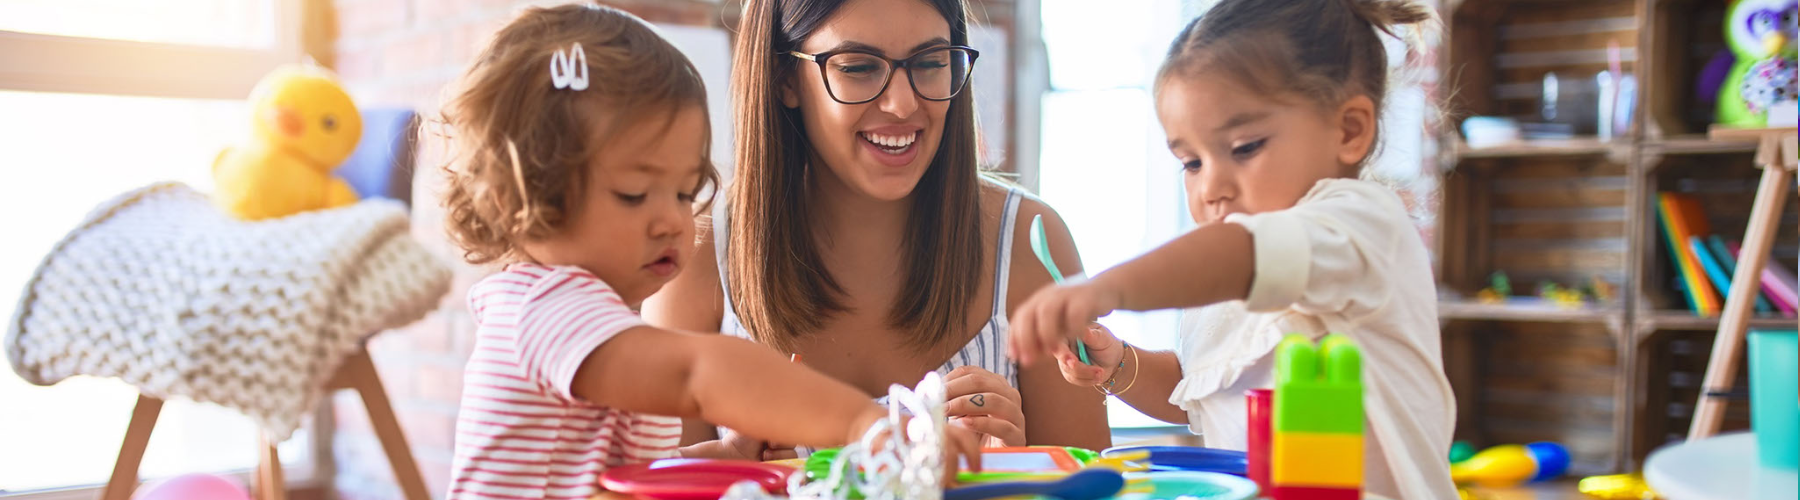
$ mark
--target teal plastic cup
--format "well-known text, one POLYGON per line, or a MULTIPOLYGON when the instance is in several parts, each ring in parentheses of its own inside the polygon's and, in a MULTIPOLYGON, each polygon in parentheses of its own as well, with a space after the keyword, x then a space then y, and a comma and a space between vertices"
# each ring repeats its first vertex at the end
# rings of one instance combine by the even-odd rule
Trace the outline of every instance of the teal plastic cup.
POLYGON ((1794 470, 1800 468, 1800 334, 1793 330, 1780 331, 1752 331, 1749 335, 1749 372, 1750 380, 1752 429, 1755 434, 1761 464, 1766 467, 1794 470))

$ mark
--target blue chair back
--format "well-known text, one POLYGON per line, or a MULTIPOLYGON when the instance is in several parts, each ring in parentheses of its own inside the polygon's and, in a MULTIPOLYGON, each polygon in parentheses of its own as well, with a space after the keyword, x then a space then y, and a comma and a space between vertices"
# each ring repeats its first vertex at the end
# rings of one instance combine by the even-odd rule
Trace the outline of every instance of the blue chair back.
POLYGON ((336 170, 336 174, 347 181, 361 198, 390 198, 411 206, 412 196, 412 180, 415 166, 418 118, 413 110, 400 108, 366 108, 362 110, 363 132, 357 148, 347 160, 336 170))

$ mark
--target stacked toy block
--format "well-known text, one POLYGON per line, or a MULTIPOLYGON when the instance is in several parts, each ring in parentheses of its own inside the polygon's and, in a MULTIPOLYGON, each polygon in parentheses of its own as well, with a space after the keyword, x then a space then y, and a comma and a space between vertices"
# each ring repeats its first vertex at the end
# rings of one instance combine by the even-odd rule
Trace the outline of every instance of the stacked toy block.
POLYGON ((1327 335, 1317 346, 1303 335, 1289 335, 1277 348, 1275 395, 1273 399, 1272 446, 1270 462, 1270 490, 1264 494, 1273 500, 1360 500, 1363 475, 1364 425, 1364 401, 1360 374, 1361 354, 1348 337, 1340 334, 1327 335))

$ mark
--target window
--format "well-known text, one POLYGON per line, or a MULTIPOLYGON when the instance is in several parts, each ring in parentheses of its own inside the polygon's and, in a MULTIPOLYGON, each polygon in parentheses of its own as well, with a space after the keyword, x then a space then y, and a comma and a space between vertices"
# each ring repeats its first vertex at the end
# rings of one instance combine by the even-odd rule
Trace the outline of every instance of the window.
POLYGON ((210 0, 164 0, 153 2, 126 0, 12 0, 0 4, 0 30, 27 33, 97 39, 250 49, 274 49, 277 44, 274 3, 265 1, 234 2, 210 0))
MULTIPOLYGON (((1042 4, 1043 36, 1048 57, 1050 89, 1041 98, 1042 133, 1037 192, 1066 220, 1081 252, 1084 267, 1091 275, 1124 262, 1175 237, 1193 224, 1185 216, 1179 165, 1167 151, 1150 95, 1150 83, 1167 47, 1188 18, 1181 0, 1155 0, 1140 2, 1121 2, 1099 10, 1078 2, 1046 2, 1042 4)), ((1173 349, 1179 316, 1178 311, 1132 312, 1120 311, 1099 321, 1129 343, 1151 349, 1173 349)), ((1116 428, 1155 427, 1171 425, 1147 416, 1115 398, 1108 406, 1110 424, 1116 428)))
POLYGON ((224 99, 242 98, 260 77, 279 64, 302 61, 299 0, 173 0, 150 2, 127 0, 12 0, 0 3, 0 89, 224 99))
MULTIPOLYGON (((24 284, 45 253, 95 205, 119 193, 157 181, 181 181, 202 190, 211 190, 210 168, 217 151, 247 131, 248 112, 241 99, 260 76, 278 64, 300 61, 294 0, 172 0, 146 3, 133 0, 15 0, 0 3, 0 111, 0 133, 7 155, 0 184, 0 213, 7 213, 4 243, 0 243, 0 318, 10 318, 24 284)), ((0 498, 93 498, 92 487, 108 479, 135 401, 136 390, 117 380, 78 377, 47 388, 24 383, 8 365, 0 376, 0 498)), ((254 468, 256 460, 256 425, 238 413, 217 406, 171 401, 163 407, 143 461, 139 477, 154 478, 199 471, 227 472, 254 468)), ((309 425, 279 447, 291 487, 311 481, 317 470, 319 437, 309 425)))

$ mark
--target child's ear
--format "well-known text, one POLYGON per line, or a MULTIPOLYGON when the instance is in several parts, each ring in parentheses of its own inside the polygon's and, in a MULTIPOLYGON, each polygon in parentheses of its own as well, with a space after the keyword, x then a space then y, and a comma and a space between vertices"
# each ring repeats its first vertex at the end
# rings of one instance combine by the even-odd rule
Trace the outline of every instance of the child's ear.
POLYGON ((1378 116, 1372 99, 1364 95, 1356 95, 1344 103, 1337 112, 1341 138, 1338 148, 1338 160, 1345 165, 1358 165, 1368 156, 1373 147, 1377 128, 1378 116))

